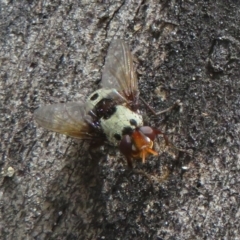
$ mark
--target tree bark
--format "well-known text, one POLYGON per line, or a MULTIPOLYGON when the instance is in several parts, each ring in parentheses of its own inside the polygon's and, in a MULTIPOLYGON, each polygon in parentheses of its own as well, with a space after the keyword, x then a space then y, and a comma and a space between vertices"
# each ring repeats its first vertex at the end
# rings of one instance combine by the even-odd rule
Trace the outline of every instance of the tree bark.
MULTIPOLYGON (((239 214, 240 184, 239 177, 240 155, 239 139, 240 129, 240 86, 239 82, 240 76, 239 66, 240 60, 240 1, 135 1, 21 1, 4 1, 0 2, 1 15, 0 22, 1 35, 0 124, 1 146, 0 150, 1 176, 1 239, 238 239, 240 235, 239 214), (183 103, 182 111, 173 111, 157 118, 148 115, 147 122, 167 133, 175 146, 192 152, 165 151, 157 157, 148 158, 146 165, 136 162, 133 170, 127 169, 126 161, 116 148, 107 145, 99 150, 89 150, 87 142, 76 141, 61 135, 47 131, 36 125, 32 116, 35 109, 42 105, 54 103, 84 100, 87 96, 99 87, 102 69, 109 44, 113 38, 120 38, 127 42, 134 54, 139 83, 140 95, 155 109, 159 111, 170 106, 178 99, 183 103), (169 177, 163 182, 158 181, 166 168, 170 172, 169 177)), ((140 108, 144 116, 148 114, 148 109, 141 104, 140 108)))

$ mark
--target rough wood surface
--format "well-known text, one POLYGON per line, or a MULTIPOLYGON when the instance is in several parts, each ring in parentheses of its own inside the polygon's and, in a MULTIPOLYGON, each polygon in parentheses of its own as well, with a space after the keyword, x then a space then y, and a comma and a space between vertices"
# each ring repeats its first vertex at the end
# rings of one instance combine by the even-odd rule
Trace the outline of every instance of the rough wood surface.
MULTIPOLYGON (((240 182, 239 178, 240 162, 240 122, 240 4, 238 0, 202 1, 75 1, 11 1, 5 0, 0 2, 0 61, 0 131, 1 195, 0 239, 219 239, 240 239, 240 182), (105 56, 110 42, 114 37, 126 40, 135 55, 141 95, 152 106, 158 110, 166 108, 179 98, 183 104, 183 113, 174 112, 157 118, 149 118, 150 123, 161 127, 172 136, 172 141, 179 147, 192 150, 192 156, 184 153, 175 158, 167 152, 158 157, 149 158, 146 164, 136 163, 135 168, 156 177, 152 183, 143 175, 127 169, 125 161, 115 148, 108 146, 96 152, 90 152, 87 147, 87 143, 77 142, 67 137, 46 131, 35 124, 32 117, 33 111, 41 105, 60 102, 75 101, 82 99, 98 87, 105 56), (157 180, 165 167, 171 170, 169 178, 161 184, 157 180), (165 93, 166 100, 162 101, 160 89, 165 93)), ((142 111, 148 114, 145 107, 141 106, 142 111)))

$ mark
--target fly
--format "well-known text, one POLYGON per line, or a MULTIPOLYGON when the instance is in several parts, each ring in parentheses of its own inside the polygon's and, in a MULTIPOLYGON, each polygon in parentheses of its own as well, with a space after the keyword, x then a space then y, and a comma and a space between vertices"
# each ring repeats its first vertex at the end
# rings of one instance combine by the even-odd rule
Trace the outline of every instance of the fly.
MULTIPOLYGON (((137 80, 133 65, 133 57, 127 45, 121 40, 114 40, 110 45, 106 59, 101 82, 101 88, 94 92, 87 98, 86 102, 75 102, 60 104, 55 104, 41 107, 34 112, 34 117, 37 123, 46 129, 66 135, 71 137, 90 141, 93 146, 101 146, 107 141, 111 144, 118 147, 121 152, 126 158, 129 166, 132 167, 132 159, 141 159, 144 164, 148 155, 159 155, 153 148, 154 141, 158 135, 162 134, 167 145, 168 143, 167 137, 158 129, 150 126, 144 126, 142 117, 138 109, 139 101, 139 92, 137 80)), ((150 109, 153 113, 157 115, 165 111, 157 113, 150 109)))

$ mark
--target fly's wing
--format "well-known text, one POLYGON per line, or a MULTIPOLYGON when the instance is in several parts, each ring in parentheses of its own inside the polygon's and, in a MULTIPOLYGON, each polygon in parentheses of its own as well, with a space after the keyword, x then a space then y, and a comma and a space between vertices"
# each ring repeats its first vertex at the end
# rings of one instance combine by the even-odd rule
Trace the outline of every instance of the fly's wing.
POLYGON ((90 124, 88 124, 86 120, 88 117, 88 122, 91 122, 91 117, 87 115, 86 117, 85 105, 82 103, 66 103, 64 104, 55 104, 41 107, 34 112, 34 117, 37 123, 43 127, 49 130, 70 136, 75 138, 88 139, 92 139, 93 137, 91 134, 90 124))
POLYGON ((138 102, 138 97, 139 93, 137 80, 133 65, 132 55, 128 47, 124 41, 120 40, 114 40, 110 45, 107 56, 105 61, 105 65, 102 76, 102 87, 108 89, 116 89, 123 97, 131 102, 136 103, 138 102))

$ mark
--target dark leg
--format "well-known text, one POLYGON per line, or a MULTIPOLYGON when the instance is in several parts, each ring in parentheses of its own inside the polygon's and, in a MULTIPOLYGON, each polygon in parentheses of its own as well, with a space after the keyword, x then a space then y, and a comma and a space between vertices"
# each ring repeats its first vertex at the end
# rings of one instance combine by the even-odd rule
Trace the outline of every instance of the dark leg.
POLYGON ((131 158, 127 157, 126 157, 128 165, 128 166, 131 170, 133 167, 131 158))
POLYGON ((141 101, 143 102, 154 115, 156 115, 156 116, 161 114, 172 110, 178 106, 179 107, 183 106, 181 105, 183 104, 179 101, 181 100, 178 100, 170 107, 164 110, 157 112, 154 111, 142 97, 140 96, 141 101))

